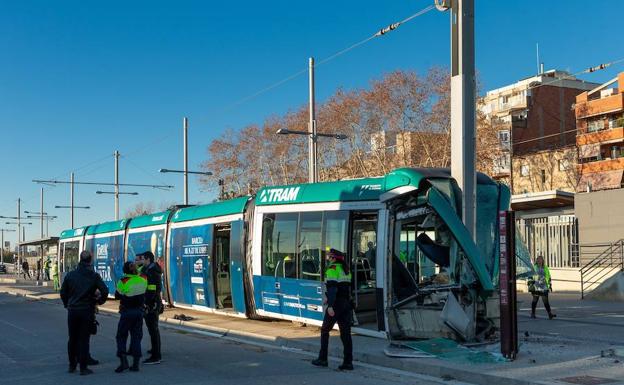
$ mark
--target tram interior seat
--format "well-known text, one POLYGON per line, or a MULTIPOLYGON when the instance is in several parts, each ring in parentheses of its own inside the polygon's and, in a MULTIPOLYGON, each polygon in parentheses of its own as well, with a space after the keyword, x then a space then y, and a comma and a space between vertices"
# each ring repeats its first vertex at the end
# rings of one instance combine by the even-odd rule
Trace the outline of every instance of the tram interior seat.
POLYGON ((419 248, 425 256, 436 264, 442 267, 449 267, 450 263, 450 247, 438 244, 433 241, 425 232, 419 234, 417 238, 419 248))

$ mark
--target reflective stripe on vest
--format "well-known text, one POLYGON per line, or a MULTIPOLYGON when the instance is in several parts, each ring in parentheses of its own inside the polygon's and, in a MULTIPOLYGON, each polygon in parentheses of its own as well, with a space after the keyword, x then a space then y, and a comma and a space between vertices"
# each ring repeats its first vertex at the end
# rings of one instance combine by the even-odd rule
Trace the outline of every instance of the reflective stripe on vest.
POLYGON ((157 287, 157 285, 155 284, 148 284, 147 287, 147 291, 156 291, 157 287))
POLYGON ((327 268, 325 275, 325 282, 331 281, 344 282, 351 282, 351 273, 347 274, 346 275, 341 265, 332 263, 327 268))
POLYGON ((144 276, 138 275, 130 275, 128 274, 120 279, 117 285, 117 291, 121 294, 130 297, 145 294, 147 287, 147 280, 144 276))

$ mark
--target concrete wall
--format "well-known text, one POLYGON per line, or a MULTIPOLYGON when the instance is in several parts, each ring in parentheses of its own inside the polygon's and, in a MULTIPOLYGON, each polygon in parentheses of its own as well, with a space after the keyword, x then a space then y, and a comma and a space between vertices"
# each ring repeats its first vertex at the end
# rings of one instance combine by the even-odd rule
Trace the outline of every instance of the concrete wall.
POLYGON ((605 190, 586 193, 577 193, 575 196, 575 214, 578 219, 579 229, 579 243, 583 244, 592 243, 603 243, 616 241, 620 239, 624 239, 624 189, 616 189, 612 190, 605 190))
MULTIPOLYGON (((581 277, 579 269, 571 268, 550 268, 553 290, 555 292, 578 292, 580 295, 581 289, 581 277)), ((527 280, 519 280, 517 283, 517 290, 520 292, 528 292, 527 287, 527 280)), ((608 272, 604 270, 605 274, 598 282, 603 282, 619 271, 616 269, 612 269, 612 271, 608 272)), ((604 273, 596 272, 594 273, 597 277, 601 277, 604 273)), ((595 289, 598 285, 593 285, 590 289, 595 289)))

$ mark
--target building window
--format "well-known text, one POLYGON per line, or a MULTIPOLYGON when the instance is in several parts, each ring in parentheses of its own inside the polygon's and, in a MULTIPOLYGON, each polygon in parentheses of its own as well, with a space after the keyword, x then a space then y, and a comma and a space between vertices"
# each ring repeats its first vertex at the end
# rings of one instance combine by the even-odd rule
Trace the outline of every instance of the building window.
POLYGON ((520 175, 524 177, 529 176, 530 169, 528 164, 522 164, 521 166, 520 175))
POLYGON ((541 171, 541 180, 543 185, 547 184, 546 183, 546 172, 543 168, 541 171))
POLYGON ((501 147, 505 148, 509 148, 510 134, 509 130, 502 130, 498 131, 498 136, 501 147))
POLYGON ((563 158, 565 159, 561 159, 558 161, 558 165, 559 171, 565 171, 569 169, 570 167, 570 163, 569 159, 567 159, 563 158))
POLYGON ((602 119, 596 119, 588 121, 588 132, 595 132, 604 129, 604 123, 602 119))

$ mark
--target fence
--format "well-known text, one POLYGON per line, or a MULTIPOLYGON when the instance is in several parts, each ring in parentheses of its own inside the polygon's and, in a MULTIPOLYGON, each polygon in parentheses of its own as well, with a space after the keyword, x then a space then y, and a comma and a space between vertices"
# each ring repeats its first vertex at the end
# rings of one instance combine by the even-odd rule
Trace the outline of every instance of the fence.
POLYGON ((552 216, 550 217, 528 218, 520 218, 516 220, 517 230, 521 238, 525 243, 530 254, 534 258, 538 255, 543 255, 549 267, 563 267, 576 268, 580 267, 579 253, 576 252, 574 245, 578 245, 578 223, 576 218, 572 216, 552 216))

